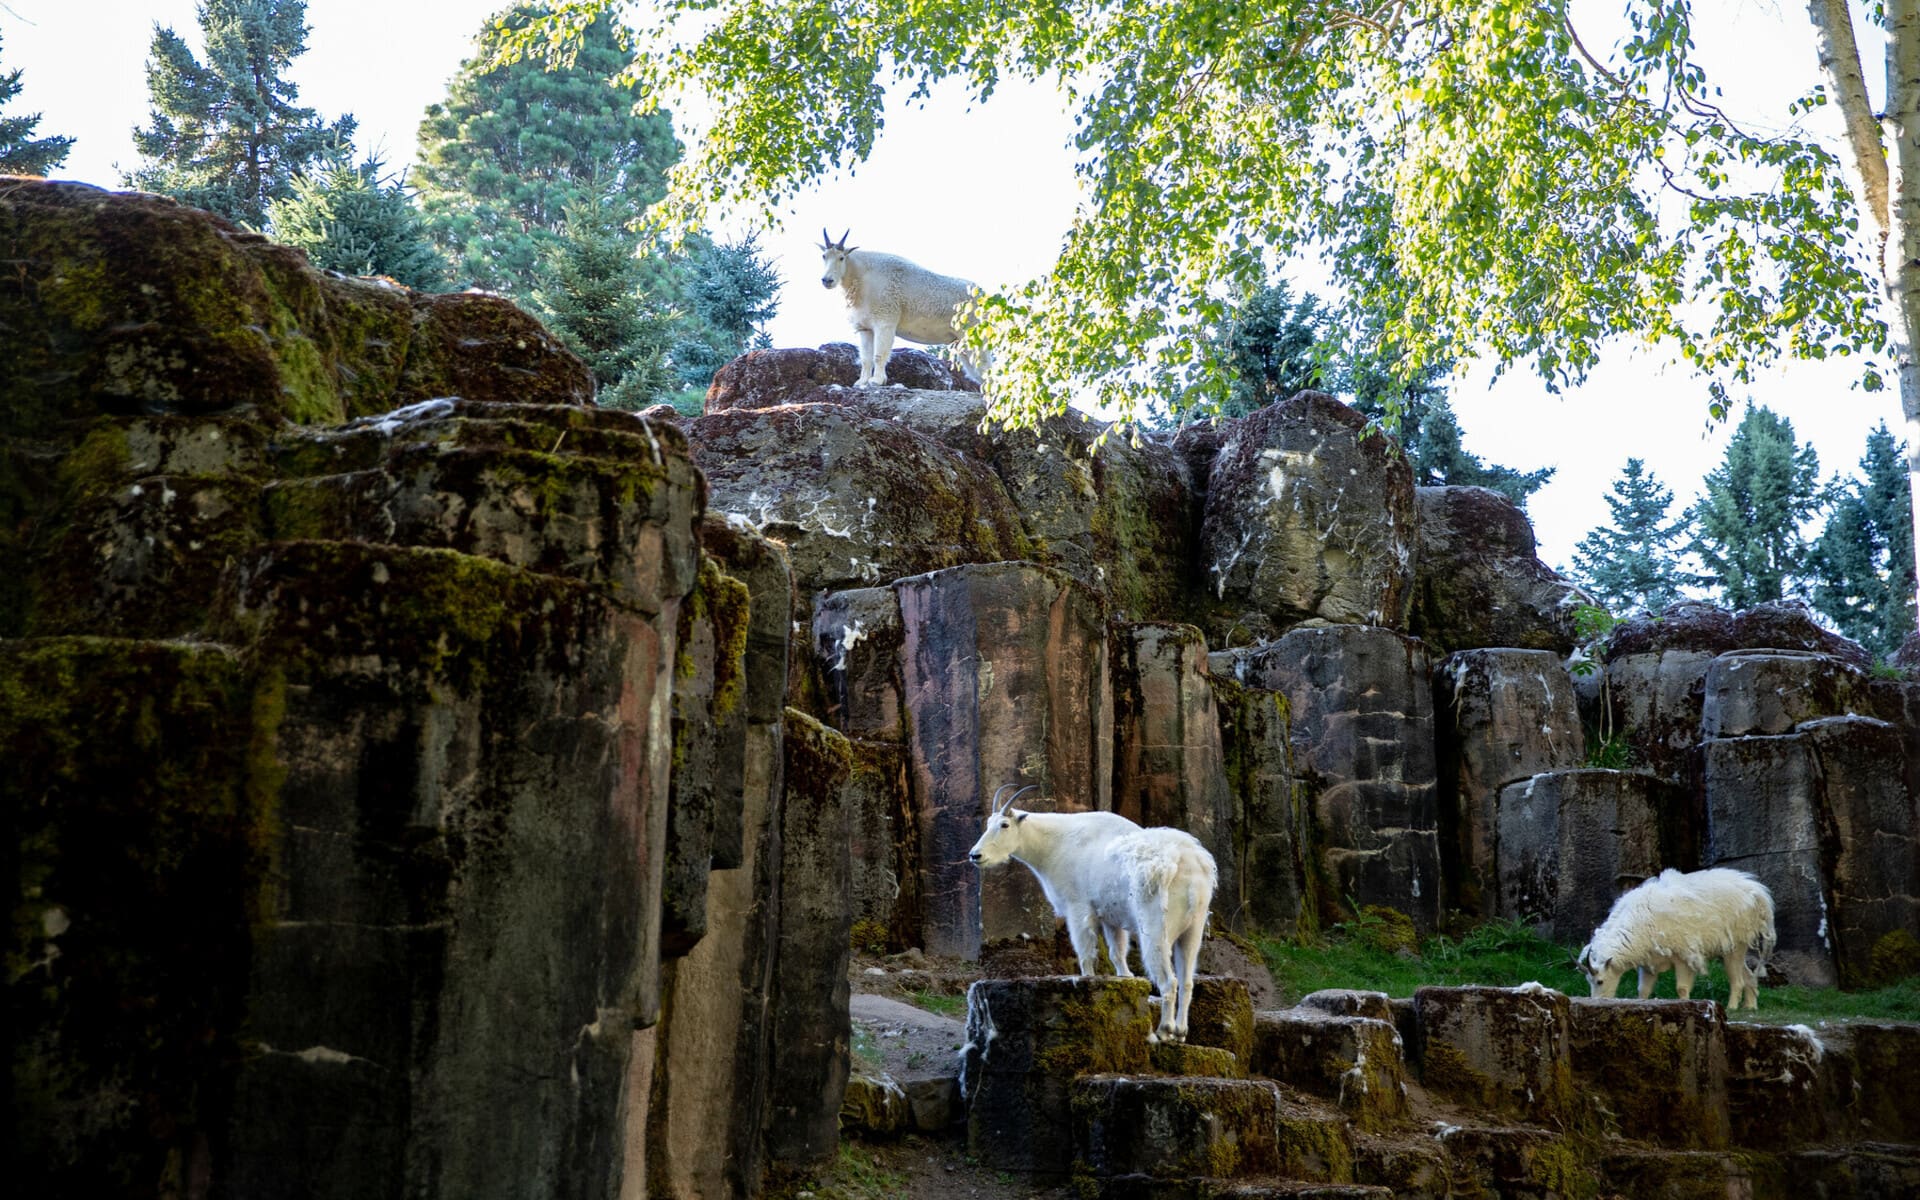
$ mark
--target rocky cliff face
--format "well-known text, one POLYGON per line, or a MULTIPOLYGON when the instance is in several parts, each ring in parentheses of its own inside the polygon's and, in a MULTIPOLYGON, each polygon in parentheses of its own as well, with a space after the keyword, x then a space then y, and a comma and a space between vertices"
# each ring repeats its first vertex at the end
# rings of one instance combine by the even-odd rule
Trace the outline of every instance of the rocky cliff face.
POLYGON ((15 889, 9 984, 20 1173, 41 1194, 748 1197, 770 1167, 830 1155, 847 1065, 846 951, 855 919, 891 943, 972 958, 1053 931, 1053 914, 1026 871, 979 873, 963 857, 1001 784, 1038 785, 1035 807, 1109 810, 1194 831, 1219 860, 1222 926, 1309 932, 1360 904, 1396 907, 1424 927, 1499 913, 1579 941, 1620 889, 1662 866, 1743 865, 1769 881, 1781 906, 1782 964, 1796 980, 1870 981, 1916 925, 1920 684, 1873 677, 1860 653, 1789 608, 1734 615, 1693 607, 1619 629, 1592 677, 1567 673, 1575 591, 1537 561, 1523 514, 1481 489, 1416 489, 1391 447, 1334 399, 1308 392, 1250 418, 1106 444, 1077 416, 1016 433, 982 431, 983 402, 922 355, 896 360, 904 388, 856 391, 845 349, 758 351, 724 369, 699 420, 650 419, 593 408, 586 371, 530 319, 494 297, 425 295, 312 271, 297 254, 167 201, 10 179, 0 189, 0 493, 0 743, 15 889), (1584 769, 1589 740, 1617 733, 1636 769, 1584 769))

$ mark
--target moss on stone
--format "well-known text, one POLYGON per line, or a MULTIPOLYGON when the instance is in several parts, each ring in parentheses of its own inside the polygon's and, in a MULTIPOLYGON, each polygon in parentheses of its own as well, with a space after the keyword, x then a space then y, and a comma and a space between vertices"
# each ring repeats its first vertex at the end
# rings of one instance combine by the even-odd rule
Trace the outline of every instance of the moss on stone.
POLYGON ((1465 1055, 1453 1046, 1443 1043, 1430 1041, 1425 1044, 1421 1055, 1420 1072, 1422 1082, 1428 1089, 1481 1104, 1491 1104, 1497 1095, 1497 1088, 1487 1076, 1473 1068, 1465 1055))
POLYGON ((1147 1038, 1151 1025, 1145 1002, 1150 986, 1143 980, 1082 981, 1077 996, 1059 1002, 1044 1034, 1036 1036, 1042 1047, 1035 1057, 1036 1070, 1066 1080, 1085 1074, 1146 1071, 1150 1063, 1147 1038))
POLYGON ((1889 984, 1920 973, 1920 941, 1907 929, 1895 929, 1881 936, 1872 946, 1869 958, 1870 982, 1889 984))

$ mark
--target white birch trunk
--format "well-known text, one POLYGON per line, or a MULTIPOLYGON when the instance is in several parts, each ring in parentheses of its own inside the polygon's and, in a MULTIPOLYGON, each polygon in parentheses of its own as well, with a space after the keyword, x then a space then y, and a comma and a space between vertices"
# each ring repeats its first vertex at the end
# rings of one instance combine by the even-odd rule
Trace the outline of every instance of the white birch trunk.
MULTIPOLYGON (((1920 0, 1886 0, 1885 62, 1887 99, 1885 116, 1876 117, 1869 102, 1848 0, 1808 0, 1821 66, 1841 110, 1846 130, 1848 165, 1868 236, 1877 240, 1883 285, 1882 311, 1887 324, 1893 380, 1901 403, 1916 531, 1916 554, 1920 556, 1920 364, 1916 364, 1915 343, 1920 337, 1920 0)), ((1920 567, 1916 568, 1916 603, 1920 605, 1920 567)))

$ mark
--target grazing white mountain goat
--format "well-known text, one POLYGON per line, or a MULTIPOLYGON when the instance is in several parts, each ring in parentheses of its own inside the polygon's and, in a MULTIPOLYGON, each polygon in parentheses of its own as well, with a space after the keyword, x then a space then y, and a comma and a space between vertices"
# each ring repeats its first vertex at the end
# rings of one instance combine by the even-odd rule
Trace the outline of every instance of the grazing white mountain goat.
MULTIPOLYGON (((835 243, 823 228, 823 287, 842 287, 852 323, 860 338, 861 372, 855 386, 885 386, 887 365, 895 335, 921 344, 951 344, 960 338, 955 310, 969 299, 975 286, 966 280, 936 274, 902 257, 847 247, 847 232, 835 243)), ((962 358, 970 374, 979 379, 979 372, 962 358)))
POLYGON ((1217 880, 1216 862, 1199 841, 1183 831, 1162 827, 1145 829, 1112 812, 1034 813, 1011 807, 1026 788, 1001 803, 998 791, 986 829, 969 854, 970 861, 987 868, 1014 858, 1031 868, 1057 914, 1065 919, 1083 977, 1095 974, 1101 934, 1119 976, 1132 977, 1127 961, 1130 937, 1138 937, 1145 972, 1162 996, 1160 1024, 1148 1041, 1182 1042, 1186 1038, 1195 966, 1217 880))
POLYGON ((1740 1008, 1743 995, 1749 1008, 1757 1008, 1757 975, 1745 963, 1749 949, 1756 951, 1761 972, 1776 943, 1773 899, 1764 885, 1746 872, 1720 868, 1687 873, 1669 869, 1620 896, 1576 962, 1589 981, 1592 997, 1611 997, 1624 972, 1637 967, 1640 998, 1649 998, 1659 974, 1670 967, 1675 971, 1677 996, 1687 999, 1695 976, 1705 972, 1710 958, 1723 958, 1730 985, 1729 1010, 1740 1008))

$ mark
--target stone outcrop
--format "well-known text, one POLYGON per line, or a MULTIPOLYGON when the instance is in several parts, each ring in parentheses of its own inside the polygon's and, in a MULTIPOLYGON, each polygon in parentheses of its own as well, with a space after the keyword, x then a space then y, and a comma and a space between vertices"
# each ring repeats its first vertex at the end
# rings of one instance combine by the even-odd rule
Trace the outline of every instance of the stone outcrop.
MULTIPOLYGON (((860 373, 859 350, 851 343, 833 343, 817 348, 783 348, 752 351, 721 367, 710 384, 704 410, 709 414, 735 408, 756 409, 792 404, 857 403, 860 394, 853 386, 860 373)), ((889 383, 916 390, 979 392, 978 384, 927 352, 907 348, 893 349, 886 366, 889 383)))
POLYGON ((1689 835, 1691 810, 1684 791, 1650 774, 1599 769, 1577 769, 1543 773, 1502 789, 1497 806, 1495 872, 1497 887, 1491 914, 1525 920, 1559 943, 1583 943, 1606 917, 1615 898, 1669 866, 1690 870, 1698 855, 1689 835))
POLYGON ((1541 773, 1578 766, 1583 758, 1583 733, 1572 680, 1556 655, 1543 650, 1495 649, 1462 651, 1439 661, 1434 672, 1434 711, 1439 724, 1438 811, 1446 891, 1452 905, 1468 913, 1491 914, 1496 883, 1495 850, 1502 788, 1541 773))
POLYGON ((1458 486, 1416 488, 1418 534, 1410 631, 1437 654, 1489 647, 1548 650, 1564 657, 1575 645, 1574 608, 1588 600, 1576 587, 1539 561, 1533 530, 1524 513, 1503 495, 1485 488, 1458 486))
POLYGON ((1323 845, 1319 866, 1331 894, 1325 901, 1387 905, 1409 914, 1420 928, 1430 928, 1437 916, 1440 888, 1432 698, 1426 654, 1421 644, 1384 628, 1362 625, 1323 625, 1297 628, 1271 644, 1251 650, 1215 653, 1213 669, 1238 681, 1282 693, 1288 698, 1295 772, 1310 794, 1314 825, 1323 845))
POLYGON ((1410 468, 1391 451, 1385 439, 1364 437, 1365 417, 1321 392, 1305 392, 1244 417, 1226 431, 1210 465, 1200 549, 1206 584, 1215 603, 1214 627, 1229 641, 1237 628, 1242 639, 1263 640, 1309 618, 1404 629, 1412 593, 1415 508, 1410 468))

